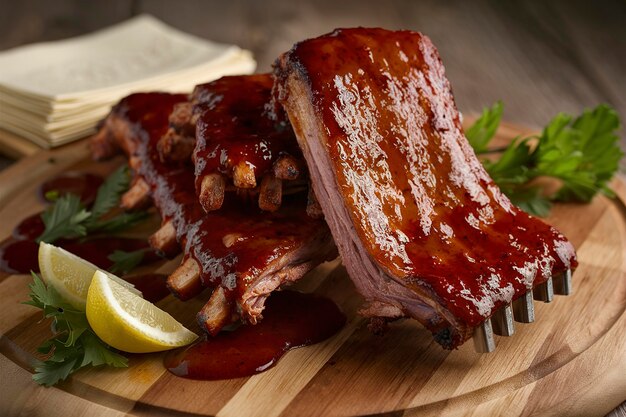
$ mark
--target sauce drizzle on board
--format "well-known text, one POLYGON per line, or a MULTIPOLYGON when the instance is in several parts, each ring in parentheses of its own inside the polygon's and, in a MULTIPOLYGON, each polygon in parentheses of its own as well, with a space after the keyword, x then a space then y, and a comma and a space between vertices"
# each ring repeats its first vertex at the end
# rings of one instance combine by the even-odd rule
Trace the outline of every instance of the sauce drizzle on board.
POLYGON ((212 380, 229 379, 254 375, 273 367, 288 350, 321 342, 336 333, 345 324, 346 318, 333 301, 313 294, 305 294, 294 291, 281 291, 273 294, 268 300, 263 315, 264 319, 254 326, 241 326, 232 332, 224 331, 213 337, 206 338, 188 347, 170 352, 164 358, 164 366, 175 375, 191 379, 212 380))
MULTIPOLYGON (((38 253, 39 245, 35 240, 46 230, 40 212, 26 218, 14 228, 11 237, 0 243, 0 272, 27 274, 31 271, 39 272, 38 253)), ((71 239, 58 239, 54 244, 106 270, 114 263, 107 257, 116 250, 128 252, 149 248, 145 239, 136 239, 132 238, 96 236, 92 237, 71 239)), ((36 194, 44 201, 48 201, 45 197, 47 192, 56 191, 60 195, 72 193, 80 196, 82 202, 87 205, 91 204, 95 199, 98 187, 103 183, 102 177, 89 173, 69 172, 58 176, 43 183, 36 194)), ((153 262, 160 259, 154 251, 146 251, 141 264, 153 262)))
MULTIPOLYGON (((274 366, 283 355, 291 349, 320 342, 335 334, 345 324, 346 318, 333 301, 323 297, 291 291, 281 291, 270 296, 263 314, 264 318, 258 325, 242 325, 231 331, 223 331, 215 337, 207 337, 191 346, 171 352, 165 358, 165 365, 169 371, 178 376, 194 379, 212 380, 238 378, 262 372, 274 366)), ((26 218, 15 227, 11 237, 0 244, 0 271, 8 273, 27 273, 38 270, 38 244, 36 240, 44 231, 45 227, 40 212, 26 218)), ((117 237, 92 237, 80 239, 59 239, 54 244, 104 269, 109 269, 112 263, 107 256, 115 250, 132 251, 148 248, 146 240, 117 237)), ((79 195, 85 204, 93 203, 96 193, 86 193, 90 187, 96 188, 102 182, 102 178, 89 174, 70 173, 62 175, 43 184, 37 194, 45 200, 46 193, 55 190, 61 195, 71 192, 79 195)), ((166 284, 167 276, 156 272, 123 277, 142 292, 145 299, 151 302, 157 302, 170 294, 166 284)), ((143 263, 158 259, 155 253, 148 251, 145 256, 143 263)))

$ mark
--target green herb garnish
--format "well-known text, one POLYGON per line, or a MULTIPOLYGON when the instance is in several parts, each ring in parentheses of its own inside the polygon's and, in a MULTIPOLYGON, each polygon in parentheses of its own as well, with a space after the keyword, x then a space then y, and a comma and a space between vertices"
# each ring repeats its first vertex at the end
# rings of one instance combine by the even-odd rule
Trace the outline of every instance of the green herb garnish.
POLYGON ((128 189, 130 178, 127 166, 123 166, 113 172, 99 188, 95 201, 90 210, 86 209, 78 196, 69 193, 56 198, 53 203, 42 215, 42 219, 45 225, 45 230, 35 241, 51 243, 61 238, 70 238, 83 237, 96 232, 112 232, 125 229, 148 217, 146 212, 122 213, 113 216, 105 217, 111 210, 119 204, 122 194, 128 189))
POLYGON ((145 248, 130 252, 118 250, 114 251, 111 255, 108 256, 108 259, 114 262, 109 271, 116 274, 125 274, 129 272, 139 265, 143 260, 145 255, 151 248, 145 248))
POLYGON ((32 272, 33 282, 30 286, 30 300, 23 303, 42 309, 45 318, 52 318, 55 334, 37 349, 40 353, 47 356, 46 360, 36 362, 33 380, 39 384, 47 386, 51 386, 65 379, 72 373, 86 366, 94 366, 107 365, 115 367, 128 367, 128 359, 117 352, 98 338, 89 325, 85 312, 79 311, 67 304, 51 286, 46 286, 40 277, 32 272))
MULTIPOLYGON (((504 150, 500 157, 494 160, 486 159, 481 161, 492 178, 513 203, 529 213, 544 216, 549 213, 551 201, 566 201, 589 202, 599 191, 609 196, 613 195, 607 184, 618 169, 619 161, 623 155, 618 145, 618 137, 616 132, 620 127, 619 117, 613 108, 603 103, 592 110, 586 110, 576 118, 563 113, 558 114, 544 129, 541 135, 514 139, 504 150), (532 183, 536 178, 546 177, 558 179, 561 184, 556 192, 548 195, 542 186, 532 183)), ((466 135, 477 154, 485 153, 502 117, 502 104, 498 103, 491 108, 486 109, 478 120, 467 130, 466 135)))

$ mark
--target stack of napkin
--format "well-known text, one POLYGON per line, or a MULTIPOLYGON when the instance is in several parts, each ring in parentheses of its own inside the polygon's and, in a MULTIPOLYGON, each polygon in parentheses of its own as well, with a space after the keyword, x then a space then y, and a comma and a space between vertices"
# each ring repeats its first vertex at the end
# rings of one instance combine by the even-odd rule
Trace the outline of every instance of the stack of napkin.
POLYGON ((119 99, 133 92, 152 91, 190 92, 194 86, 230 74, 246 74, 254 71, 256 64, 250 52, 236 46, 213 43, 178 31, 149 16, 141 16, 95 33, 67 40, 24 46, 0 53, 0 127, 32 141, 43 147, 50 148, 81 138, 95 131, 96 125, 119 99))

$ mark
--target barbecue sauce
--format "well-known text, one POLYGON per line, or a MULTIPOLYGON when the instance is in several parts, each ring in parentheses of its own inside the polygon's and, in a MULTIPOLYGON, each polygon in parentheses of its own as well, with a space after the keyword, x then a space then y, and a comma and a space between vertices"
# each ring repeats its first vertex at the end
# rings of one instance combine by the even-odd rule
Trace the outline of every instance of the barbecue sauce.
MULTIPOLYGON (((312 152, 327 153, 330 164, 319 169, 332 173, 331 181, 322 176, 314 179, 320 187, 338 191, 332 204, 345 206, 360 244, 379 268, 416 294, 432 294, 459 321, 474 328, 497 310, 549 278, 577 265, 573 246, 556 229, 514 207, 488 175, 465 138, 452 93, 437 51, 428 38, 417 32, 359 28, 337 30, 330 34, 299 43, 278 61, 277 82, 282 86, 288 79, 302 84, 309 92, 316 121, 322 132, 320 141, 312 134, 306 147, 312 152)), ((289 91, 284 89, 281 98, 284 102, 307 99, 302 97, 288 99, 289 91)), ((336 218, 330 224, 342 224, 336 218)))
POLYGON ((69 193, 79 196, 84 205, 89 205, 95 201, 96 196, 98 189, 103 183, 103 177, 94 174, 78 172, 67 172, 45 182, 40 187, 38 193, 41 200, 45 202, 52 201, 46 196, 50 192, 57 192, 59 197, 69 193))
MULTIPOLYGON (((32 271, 39 272, 38 257, 39 244, 35 240, 46 230, 40 212, 23 219, 14 229, 10 238, 0 243, 0 272, 26 274, 32 271)), ((111 268, 113 262, 107 258, 116 250, 129 252, 148 248, 147 242, 143 239, 98 236, 94 237, 71 239, 58 239, 55 244, 103 269, 111 268)), ((79 196, 85 205, 94 202, 98 187, 103 183, 102 177, 88 173, 69 172, 42 183, 38 191, 38 196, 46 201, 46 194, 51 191, 56 191, 59 196, 71 193, 79 196)), ((154 262, 159 258, 154 251, 146 251, 142 263, 154 262)))
POLYGON ((210 380, 230 379, 248 376, 262 372, 274 366, 288 350, 299 347, 318 343, 330 337, 344 326, 346 318, 336 305, 329 299, 311 294, 305 294, 293 291, 280 291, 268 298, 262 321, 255 325, 242 325, 234 331, 223 331, 214 337, 208 337, 188 347, 169 352, 164 359, 164 366, 175 375, 191 379, 210 380))
POLYGON ((166 285, 167 281, 167 275, 155 273, 147 273, 138 275, 125 276, 124 280, 134 285, 136 289, 142 293, 144 299, 152 303, 156 303, 169 295, 170 292, 166 285))
POLYGON ((273 77, 269 74, 256 74, 258 75, 224 77, 213 82, 196 87, 193 98, 197 103, 194 111, 199 113, 196 132, 197 140, 194 158, 202 163, 196 163, 196 188, 199 189, 202 179, 209 174, 218 172, 232 177, 232 168, 241 163, 249 165, 254 171, 257 180, 270 170, 273 164, 280 155, 288 154, 300 159, 301 153, 291 127, 287 121, 280 117, 272 106, 272 97, 273 77))
MULTIPOLYGON (((280 210, 272 213, 262 211, 255 205, 236 200, 226 201, 220 210, 205 213, 199 203, 194 186, 194 173, 190 167, 183 165, 178 166, 163 162, 158 151, 157 143, 168 127, 168 116, 175 104, 186 100, 186 96, 158 93, 138 93, 125 98, 113 109, 118 117, 128 121, 134 132, 130 135, 135 156, 142 161, 136 173, 150 185, 154 203, 164 222, 171 221, 184 252, 196 260, 200 264, 202 285, 213 288, 219 285, 226 289, 229 297, 236 298, 244 293, 253 280, 257 271, 265 269, 274 260, 296 249, 306 241, 315 239, 323 242, 325 238, 330 239, 330 233, 323 220, 315 220, 306 215, 306 200, 297 195, 284 196, 280 210)), ((200 288, 190 287, 175 294, 178 298, 185 300, 195 296, 200 288)), ((333 253, 329 252, 329 259, 333 259, 333 253)))

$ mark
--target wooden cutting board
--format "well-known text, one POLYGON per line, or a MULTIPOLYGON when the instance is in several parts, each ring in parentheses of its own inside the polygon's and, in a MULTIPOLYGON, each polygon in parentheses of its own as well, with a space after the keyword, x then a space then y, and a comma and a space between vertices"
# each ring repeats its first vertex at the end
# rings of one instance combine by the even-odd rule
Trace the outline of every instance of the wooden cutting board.
MULTIPOLYGON (((517 325, 514 337, 498 339, 495 353, 475 354, 471 341, 452 353, 441 349, 416 322, 407 320, 393 324, 389 333, 382 337, 369 334, 365 321, 355 314, 361 302, 343 268, 337 261, 320 266, 299 283, 297 288, 331 297, 349 316, 345 328, 332 338, 320 344, 291 351, 274 368, 253 377, 213 382, 186 380, 170 375, 162 366, 162 354, 131 355, 129 369, 87 369, 79 372, 55 388, 42 388, 31 381, 31 363, 36 346, 49 336, 49 323, 40 322, 40 311, 19 303, 27 298, 28 275, 0 275, 0 294, 4 308, 0 309, 0 415, 84 416, 197 416, 296 416, 389 414, 394 416, 573 415, 603 415, 626 399, 626 183, 621 178, 611 183, 618 196, 613 200, 600 196, 587 205, 556 205, 547 221, 559 228, 576 246, 581 264, 573 276, 574 294, 568 297, 557 296, 551 304, 536 303, 537 322, 517 325)), ((36 152, 0 174, 0 239, 10 235, 12 229, 22 218, 43 209, 34 192, 42 181, 66 170, 78 170, 107 174, 121 159, 99 164, 90 162, 86 142, 79 142, 56 150, 36 152)), ((158 304, 197 331, 193 318, 203 299, 183 303, 170 296, 158 304)), ((522 131, 504 125, 499 139, 512 138, 522 131)), ((172 270, 176 261, 160 266, 161 271, 172 270)))

